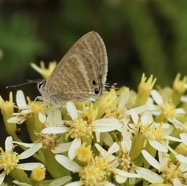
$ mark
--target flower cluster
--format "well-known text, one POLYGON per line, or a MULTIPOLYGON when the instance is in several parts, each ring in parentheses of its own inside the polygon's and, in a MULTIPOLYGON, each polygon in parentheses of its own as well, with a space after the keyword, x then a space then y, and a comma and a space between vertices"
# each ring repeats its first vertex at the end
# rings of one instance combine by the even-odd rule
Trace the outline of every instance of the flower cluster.
MULTIPOLYGON (((113 86, 109 91, 105 91, 101 97, 95 100, 90 100, 83 102, 68 102, 61 106, 49 105, 41 101, 26 99, 22 91, 17 91, 16 98, 16 105, 13 101, 13 96, 10 92, 9 102, 0 97, 0 107, 3 117, 6 131, 9 135, 5 141, 5 150, 0 146, 0 184, 5 183, 5 176, 12 178, 14 184, 27 186, 34 185, 41 185, 58 186, 62 185, 71 186, 85 185, 83 186, 142 185, 148 185, 157 186, 161 185, 176 186, 187 185, 187 98, 186 94, 187 84, 187 78, 185 77, 181 80, 179 73, 174 81, 173 87, 155 88, 156 79, 151 76, 148 79, 143 73, 137 92, 131 90, 127 87, 122 87, 117 90, 113 86), (27 163, 19 163, 23 159, 27 159, 27 163), (28 158, 33 156, 36 162, 28 158), (30 140, 30 144, 25 142, 30 140), (20 150, 15 151, 16 147, 20 150), (30 170, 32 173, 25 172, 30 170)), ((47 71, 42 65, 42 69, 32 64, 35 69, 45 76, 47 71)))

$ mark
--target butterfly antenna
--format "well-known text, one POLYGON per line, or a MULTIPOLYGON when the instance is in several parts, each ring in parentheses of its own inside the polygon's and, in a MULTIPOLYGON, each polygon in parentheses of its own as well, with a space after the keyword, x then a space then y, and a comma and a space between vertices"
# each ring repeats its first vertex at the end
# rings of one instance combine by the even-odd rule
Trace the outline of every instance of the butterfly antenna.
POLYGON ((106 83, 105 82, 104 87, 109 88, 114 87, 112 88, 119 89, 119 87, 116 87, 117 83, 113 83, 112 86, 110 83, 106 83))
POLYGON ((112 87, 113 86, 117 91, 119 88, 120 87, 116 87, 117 83, 113 83, 112 87))
POLYGON ((10 85, 5 87, 8 89, 9 88, 13 88, 22 86, 27 85, 32 83, 36 83, 42 80, 28 80, 27 82, 15 85, 10 85))

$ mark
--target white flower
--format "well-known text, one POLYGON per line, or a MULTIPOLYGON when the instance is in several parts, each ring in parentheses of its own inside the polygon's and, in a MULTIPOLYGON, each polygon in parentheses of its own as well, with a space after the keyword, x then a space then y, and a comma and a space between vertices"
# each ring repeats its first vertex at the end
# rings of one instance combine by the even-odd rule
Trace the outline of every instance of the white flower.
POLYGON ((156 103, 158 105, 151 104, 148 102, 147 104, 152 112, 154 114, 158 115, 162 114, 164 118, 165 118, 170 122, 177 128, 183 129, 187 127, 182 124, 177 118, 178 117, 185 114, 185 112, 183 108, 175 108, 175 105, 170 102, 164 102, 164 101, 158 91, 154 90, 152 90, 151 93, 151 95, 153 99, 156 103))
MULTIPOLYGON (((184 170, 184 166, 182 165, 177 165, 177 163, 172 163, 170 159, 168 154, 162 152, 158 152, 159 161, 158 161, 150 154, 145 150, 142 150, 142 153, 144 157, 150 165, 157 169, 160 172, 162 172, 161 176, 164 178, 166 184, 167 183, 171 183, 175 186, 183 186, 182 180, 186 180, 187 178, 185 172, 187 169, 187 165, 185 171, 184 170)), ((179 160, 180 160, 181 163, 183 163, 183 157, 182 159, 181 155, 179 155, 175 157, 179 160)), ((187 159, 184 160, 185 161, 187 161, 187 159)))
POLYGON ((143 106, 139 107, 129 110, 128 114, 131 116, 134 123, 130 124, 129 124, 133 133, 135 133, 136 136, 137 134, 137 130, 145 136, 147 141, 149 142, 152 147, 159 151, 166 152, 168 151, 167 143, 169 134, 172 132, 173 128, 172 126, 166 123, 155 123, 152 115, 150 111, 147 110, 145 110, 149 108, 146 106, 143 106))
POLYGON ((93 121, 92 123, 88 125, 86 121, 83 120, 78 118, 78 113, 75 106, 72 102, 67 102, 67 110, 69 113, 73 121, 68 123, 64 122, 63 125, 61 122, 61 127, 48 127, 42 130, 42 133, 47 134, 60 134, 67 133, 71 138, 75 138, 74 139, 72 142, 68 152, 68 156, 71 160, 74 159, 76 149, 80 147, 82 143, 81 137, 82 138, 92 138, 92 132, 95 132, 97 137, 98 142, 100 139, 100 133, 104 132, 108 132, 116 130, 120 128, 121 126, 120 122, 117 119, 113 118, 105 118, 98 120, 93 121))
POLYGON ((121 166, 120 169, 118 168, 115 169, 116 177, 117 178, 115 178, 118 183, 125 183, 129 178, 129 182, 132 186, 133 185, 136 183, 136 178, 142 178, 150 182, 151 183, 162 183, 163 181, 163 179, 157 174, 148 169, 136 166, 129 156, 131 148, 132 143, 129 143, 127 142, 130 140, 125 138, 123 139, 125 140, 121 141, 121 150, 120 154, 124 154, 120 157, 121 156, 116 156, 118 157, 119 165, 121 166), (126 145, 126 141, 128 144, 128 145, 126 145), (150 179, 151 178, 153 179, 150 179))
POLYGON ((33 155, 40 147, 37 145, 35 145, 21 153, 21 154, 16 153, 14 150, 13 140, 11 136, 10 136, 6 138, 5 143, 5 152, 1 147, 0 165, 0 169, 4 171, 0 174, 0 184, 2 183, 5 177, 5 175, 7 175, 9 174, 11 170, 16 169, 20 169, 28 171, 28 170, 32 170, 36 167, 40 165, 41 166, 43 166, 43 164, 39 163, 19 163, 20 160, 25 159, 33 155), (6 160, 9 159, 9 161, 6 160))
MULTIPOLYGON (((95 144, 95 146, 99 152, 100 154, 105 160, 108 164, 112 166, 112 173, 115 173, 115 178, 118 183, 124 183, 129 178, 142 178, 137 174, 132 172, 128 172, 120 169, 118 168, 117 168, 120 164, 121 162, 118 161, 118 157, 117 159, 113 154, 118 152, 120 148, 119 149, 119 145, 115 142, 116 143, 113 143, 111 147, 107 151, 100 146, 99 144, 95 144)), ((125 149, 125 145, 124 147, 121 148, 125 149)))
POLYGON ((28 106, 26 102, 24 94, 22 90, 18 90, 16 94, 16 102, 19 112, 17 113, 13 113, 13 116, 15 116, 9 119, 8 120, 9 123, 15 123, 20 124, 24 122, 27 118, 28 114, 32 112, 32 111, 28 109, 28 106))
POLYGON ((102 168, 98 167, 95 166, 94 162, 98 160, 92 159, 93 164, 82 167, 80 166, 72 160, 63 155, 56 155, 55 157, 58 162, 64 167, 70 171, 75 173, 79 173, 80 178, 81 177, 80 181, 76 181, 65 185, 68 186, 78 186, 85 185, 89 182, 90 185, 100 185, 100 184, 108 186, 116 186, 110 182, 107 181, 105 176, 106 173, 102 173, 106 171, 102 170, 102 168), (85 174, 89 171, 90 174, 85 174), (99 174, 103 174, 104 176, 103 176, 99 174), (93 175, 95 176, 92 176, 93 175), (101 179, 102 178, 104 179, 101 179))

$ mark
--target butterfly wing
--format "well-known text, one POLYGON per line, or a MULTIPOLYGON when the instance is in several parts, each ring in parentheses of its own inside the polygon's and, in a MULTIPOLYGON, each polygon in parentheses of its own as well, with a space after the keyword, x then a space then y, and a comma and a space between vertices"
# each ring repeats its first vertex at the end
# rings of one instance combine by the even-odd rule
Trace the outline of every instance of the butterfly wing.
POLYGON ((95 57, 97 66, 98 66, 99 72, 101 79, 101 81, 103 85, 105 84, 108 70, 108 61, 106 49, 105 45, 102 39, 97 32, 93 31, 89 32, 83 36, 72 46, 68 52, 73 53, 81 52, 82 50, 86 50, 95 57))
POLYGON ((48 95, 53 102, 68 101, 66 100, 78 101, 85 100, 92 96, 99 95, 102 91, 103 86, 106 80, 108 64, 106 51, 105 46, 103 41, 100 37, 96 32, 89 32, 78 40, 70 49, 66 54, 61 60, 50 76, 45 85, 44 90, 48 95))

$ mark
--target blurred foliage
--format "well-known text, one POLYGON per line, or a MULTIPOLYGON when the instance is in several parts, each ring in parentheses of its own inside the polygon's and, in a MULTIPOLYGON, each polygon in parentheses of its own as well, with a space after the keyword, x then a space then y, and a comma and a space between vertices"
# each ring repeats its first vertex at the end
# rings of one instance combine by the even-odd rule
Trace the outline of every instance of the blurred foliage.
POLYGON ((24 75, 24 70, 27 66, 29 61, 33 60, 34 58, 42 52, 41 50, 43 46, 42 43, 38 42, 35 37, 36 34, 34 30, 35 29, 35 25, 30 22, 28 18, 23 15, 15 14, 14 16, 10 17, 0 17, 0 42, 1 52, 2 50, 0 66, 1 67, 0 76, 1 81, 7 80, 5 81, 7 81, 14 77, 15 80, 16 74, 24 75))
POLYGON ((5 85, 16 84, 24 82, 28 79, 34 78, 33 71, 28 63, 33 62, 39 63, 41 59, 47 63, 51 60, 59 61, 60 59, 74 43, 78 39, 84 34, 89 31, 94 30, 98 32, 104 40, 108 52, 109 64, 109 69, 108 82, 113 83, 117 82, 120 85, 127 85, 133 88, 137 86, 141 75, 144 71, 148 75, 152 74, 158 78, 158 82, 162 85, 170 83, 178 71, 186 76, 187 62, 187 1, 183 0, 178 1, 172 0, 98 0, 91 1, 83 0, 43 0, 39 1, 35 0, 31 1, 21 0, 0 0, 0 73, 1 85, 5 85))

